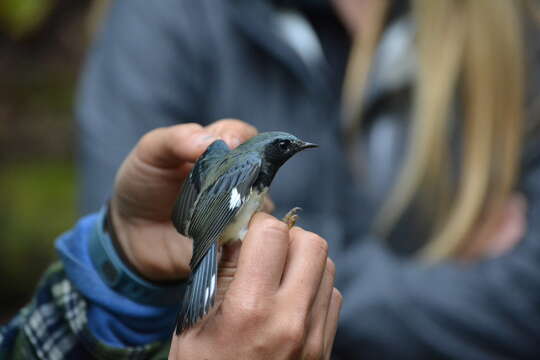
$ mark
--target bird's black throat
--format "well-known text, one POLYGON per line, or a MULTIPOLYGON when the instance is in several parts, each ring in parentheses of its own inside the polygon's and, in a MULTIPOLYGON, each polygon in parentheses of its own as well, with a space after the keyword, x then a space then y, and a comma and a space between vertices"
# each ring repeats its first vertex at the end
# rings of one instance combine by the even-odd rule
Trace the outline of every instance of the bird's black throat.
POLYGON ((274 164, 273 162, 263 161, 259 174, 257 178, 253 184, 253 187, 259 191, 265 188, 268 188, 272 182, 277 172, 282 164, 274 164))

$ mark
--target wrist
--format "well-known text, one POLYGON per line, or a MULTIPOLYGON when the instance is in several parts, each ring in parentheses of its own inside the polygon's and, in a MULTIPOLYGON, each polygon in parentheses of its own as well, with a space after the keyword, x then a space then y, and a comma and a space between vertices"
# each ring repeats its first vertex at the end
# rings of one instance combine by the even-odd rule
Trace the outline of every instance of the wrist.
MULTIPOLYGON (((187 279, 191 272, 189 261, 191 254, 191 241, 188 246, 183 246, 182 256, 171 256, 171 248, 183 243, 180 235, 173 231, 175 238, 171 241, 166 234, 165 224, 142 219, 136 220, 128 219, 121 213, 114 197, 109 204, 109 222, 107 231, 112 235, 119 254, 131 269, 145 279, 153 282, 162 283, 187 279)), ((169 230, 173 229, 171 224, 169 230)))
POLYGON ((147 280, 153 281, 155 280, 145 274, 144 268, 137 259, 137 258, 133 253, 132 247, 129 246, 129 239, 133 237, 130 234, 130 228, 128 224, 120 218, 112 201, 111 201, 106 212, 104 220, 104 231, 111 237, 111 242, 120 258, 127 267, 136 274, 147 280))
POLYGON ((129 239, 133 237, 130 233, 130 226, 118 213, 114 200, 110 200, 104 221, 104 230, 108 233, 119 256, 130 269, 142 277, 152 281, 152 279, 145 274, 144 268, 134 255, 129 239))

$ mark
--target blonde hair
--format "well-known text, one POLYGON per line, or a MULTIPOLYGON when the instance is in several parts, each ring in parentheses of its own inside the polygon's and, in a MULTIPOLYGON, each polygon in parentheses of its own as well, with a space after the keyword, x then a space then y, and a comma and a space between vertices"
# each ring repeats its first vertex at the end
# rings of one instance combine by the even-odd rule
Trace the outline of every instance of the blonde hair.
MULTIPOLYGON (((507 0, 411 0, 411 11, 417 29, 416 38, 418 70, 414 91, 413 113, 409 137, 407 155, 396 184, 381 211, 374 229, 379 234, 387 234, 413 200, 418 200, 424 215, 431 214, 433 226, 430 240, 420 252, 422 258, 432 261, 457 255, 467 247, 467 238, 486 208, 494 209, 502 205, 508 197, 515 183, 521 151, 524 89, 524 54, 520 2, 507 0), (457 103, 463 108, 463 115, 460 119, 461 140, 459 177, 451 176, 450 136, 452 113, 457 103)), ((353 46, 344 84, 344 131, 346 144, 351 150, 361 123, 362 99, 372 59, 385 17, 388 0, 372 1, 377 8, 371 22, 360 27, 353 46)))

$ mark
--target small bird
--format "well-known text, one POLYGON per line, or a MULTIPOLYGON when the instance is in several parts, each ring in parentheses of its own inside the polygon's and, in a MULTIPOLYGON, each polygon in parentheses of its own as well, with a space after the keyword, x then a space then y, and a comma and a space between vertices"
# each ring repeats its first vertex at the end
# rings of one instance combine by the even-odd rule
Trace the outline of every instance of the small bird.
MULTIPOLYGON (((283 132, 266 132, 258 135, 231 151, 223 140, 214 141, 198 160, 186 180, 172 212, 172 221, 178 233, 193 239, 193 253, 190 264, 192 272, 180 311, 177 318, 176 335, 190 328, 210 310, 214 303, 217 286, 218 254, 221 246, 233 241, 242 240, 247 232, 247 226, 253 214, 260 209, 265 195, 278 169, 293 155, 305 149, 317 147, 316 144, 305 142, 290 134, 283 132)), ((298 208, 294 208, 287 215, 285 220, 291 228, 296 220, 298 208)))

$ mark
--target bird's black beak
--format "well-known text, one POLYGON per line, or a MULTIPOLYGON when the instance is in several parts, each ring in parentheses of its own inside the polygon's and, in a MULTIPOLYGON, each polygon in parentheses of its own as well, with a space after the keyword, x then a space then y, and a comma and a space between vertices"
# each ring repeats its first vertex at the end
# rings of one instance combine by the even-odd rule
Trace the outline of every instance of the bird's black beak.
POLYGON ((305 142, 301 142, 299 145, 299 149, 302 150, 310 148, 314 148, 318 147, 318 145, 313 143, 305 142))

